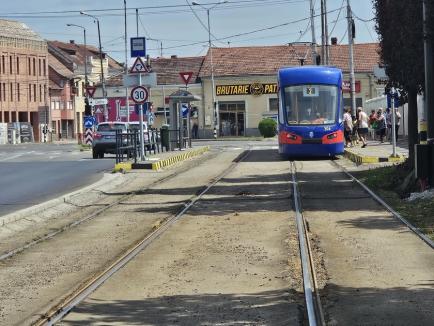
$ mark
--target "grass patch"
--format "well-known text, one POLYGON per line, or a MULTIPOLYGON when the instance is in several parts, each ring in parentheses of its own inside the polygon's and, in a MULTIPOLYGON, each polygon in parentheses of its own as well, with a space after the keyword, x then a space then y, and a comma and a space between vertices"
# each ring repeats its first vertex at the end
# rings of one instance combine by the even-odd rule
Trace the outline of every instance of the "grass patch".
POLYGON ((355 176, 371 189, 403 217, 429 237, 434 241, 434 199, 423 200, 421 199, 410 202, 405 200, 411 192, 417 192, 418 188, 417 184, 409 175, 410 171, 406 163, 384 167, 354 173, 355 176))

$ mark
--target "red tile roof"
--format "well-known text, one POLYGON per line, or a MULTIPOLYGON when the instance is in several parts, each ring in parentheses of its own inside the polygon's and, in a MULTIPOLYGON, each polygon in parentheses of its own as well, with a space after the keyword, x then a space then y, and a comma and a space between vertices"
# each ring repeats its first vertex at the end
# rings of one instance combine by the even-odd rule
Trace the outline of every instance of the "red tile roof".
MULTIPOLYGON (((84 65, 85 56, 90 56, 99 57, 99 50, 95 47, 90 45, 86 45, 86 49, 83 44, 73 43, 68 43, 57 41, 48 41, 48 44, 55 47, 60 50, 71 59, 78 65, 84 65)), ((123 69, 123 66, 109 56, 107 56, 108 60, 109 68, 121 70, 123 69)))
MULTIPOLYGON (((295 45, 273 46, 240 47, 226 48, 212 48, 213 64, 215 76, 275 75, 279 68, 286 66, 300 66, 300 58, 305 58, 305 64, 311 64, 311 49, 309 44, 297 44, 295 45)), ((210 76, 211 72, 210 67, 210 50, 205 57, 184 57, 156 58, 151 60, 152 70, 157 73, 157 81, 158 85, 169 84, 182 84, 179 74, 180 72, 193 71, 192 83, 199 77, 210 76)), ((364 44, 355 44, 354 51, 355 72, 364 73, 372 73, 374 67, 379 63, 379 43, 366 43, 364 44)), ((347 45, 335 45, 330 47, 331 66, 335 66, 343 70, 343 72, 349 72, 349 51, 347 45)), ((122 74, 107 80, 107 86, 122 86, 122 74)), ((320 52, 319 46, 317 51, 320 52)))
MULTIPOLYGON (((296 66, 300 65, 300 58, 306 58, 305 64, 311 64, 310 46, 305 44, 292 44, 294 45, 274 46, 258 46, 244 47, 222 48, 212 48, 212 52, 214 72, 214 76, 232 76, 255 75, 274 75, 280 67, 287 66, 296 66)), ((374 67, 379 62, 378 43, 367 43, 354 45, 355 72, 372 72, 374 67)), ((347 45, 335 45, 330 47, 330 51, 331 65, 340 68, 345 72, 349 72, 349 51, 347 45)), ((210 61, 211 55, 209 50, 199 76, 210 76, 210 61)))
POLYGON ((48 59, 48 64, 50 68, 51 68, 55 71, 60 75, 67 78, 72 78, 73 76, 73 71, 72 71, 64 64, 60 61, 54 56, 50 53, 49 52, 48 59))

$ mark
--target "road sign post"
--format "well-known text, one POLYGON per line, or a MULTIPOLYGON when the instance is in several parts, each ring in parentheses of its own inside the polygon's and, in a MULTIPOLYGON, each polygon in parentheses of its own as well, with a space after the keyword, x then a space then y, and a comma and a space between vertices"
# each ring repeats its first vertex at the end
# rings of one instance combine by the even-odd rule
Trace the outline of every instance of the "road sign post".
MULTIPOLYGON (((144 152, 144 140, 143 117, 143 113, 142 104, 146 102, 149 94, 147 89, 140 85, 135 87, 134 87, 131 92, 131 96, 133 100, 135 103, 140 105, 139 115, 140 133, 139 137, 140 141, 140 152, 141 160, 144 160, 145 157, 144 152)), ((140 84, 141 82, 141 77, 140 79, 140 84)))

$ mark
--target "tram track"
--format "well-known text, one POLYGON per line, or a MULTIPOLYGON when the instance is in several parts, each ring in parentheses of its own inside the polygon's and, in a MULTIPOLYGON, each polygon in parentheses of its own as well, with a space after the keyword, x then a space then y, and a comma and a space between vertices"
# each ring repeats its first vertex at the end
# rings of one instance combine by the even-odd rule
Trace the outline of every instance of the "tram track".
MULTIPOLYGON (((136 191, 117 193, 110 193, 104 192, 105 197, 97 202, 85 206, 104 206, 94 211, 87 214, 80 218, 35 239, 19 247, 7 251, 0 255, 0 262, 12 257, 32 247, 45 241, 49 240, 62 233, 100 216, 105 212, 115 206, 122 204, 122 202, 126 201, 143 192, 148 190, 161 183, 188 171, 192 167, 184 167, 164 177, 154 181, 148 185, 136 191), (99 203, 103 200, 112 196, 119 196, 113 202, 105 204, 99 203)), ((199 160, 193 163, 193 167, 197 166, 216 157, 219 153, 214 153, 207 156, 205 160, 199 160)))
POLYGON ((312 249, 310 243, 306 222, 302 212, 301 199, 298 186, 296 165, 294 161, 290 161, 290 168, 292 179, 293 197, 299 244, 303 278, 303 284, 307 317, 310 326, 324 326, 325 324, 324 315, 319 294, 312 249))
MULTIPOLYGON (((331 168, 320 167, 318 162, 307 163, 302 161, 290 162, 292 178, 293 195, 302 265, 306 313, 309 325, 325 325, 324 320, 333 322, 338 318, 350 318, 354 315, 359 315, 360 311, 352 311, 352 304, 348 304, 348 299, 341 297, 341 292, 335 292, 336 284, 346 284, 346 289, 355 288, 354 293, 356 303, 360 285, 357 280, 374 288, 378 282, 383 285, 389 281, 382 276, 377 275, 377 271, 382 269, 389 270, 395 263, 396 257, 389 262, 385 257, 394 257, 397 253, 398 247, 385 245, 390 240, 390 234, 384 235, 384 239, 376 234, 383 229, 392 234, 396 228, 409 229, 408 237, 414 238, 411 232, 425 242, 430 248, 434 248, 433 242, 404 218, 374 192, 346 169, 333 161, 326 162, 331 168), (312 231, 315 238, 319 238, 325 251, 332 249, 325 274, 328 281, 318 289, 315 274, 315 268, 312 257, 318 256, 311 251, 308 231, 312 231), (348 210, 358 210, 356 201, 363 201, 369 208, 360 203, 361 210, 366 209, 364 213, 348 214, 348 210), (321 174, 325 171, 337 174, 326 182, 321 174), (384 253, 377 253, 378 242, 384 245, 384 253), (337 308, 337 296, 342 300, 341 307, 337 308), (341 256, 340 250, 348 255, 346 259, 341 256), (354 233, 356 229, 363 230, 363 234, 354 233), (306 207, 303 215, 302 199, 306 207), (325 304, 321 305, 320 293, 325 304), (337 244, 341 248, 346 250, 335 249, 337 244), (383 267, 377 267, 381 260, 383 267), (303 174, 298 180, 297 173, 303 174), (376 209, 377 202, 382 208, 376 209), (342 207, 335 201, 341 201, 342 207), (344 265, 338 265, 344 259, 344 265), (333 224, 329 229, 327 223, 333 224), (299 172, 296 167, 302 167, 299 172), (300 183, 301 191, 297 188, 300 183), (343 188, 339 189, 339 183, 343 188), (370 200, 372 204, 366 204, 370 200)), ((379 294, 377 300, 378 307, 370 305, 362 307, 371 313, 382 315, 383 296, 379 294)), ((411 283, 413 275, 395 271, 390 271, 390 278, 395 277, 406 282, 411 283), (394 272, 398 275, 391 276, 394 272)), ((413 239, 412 242, 416 243, 421 241, 413 239)))
MULTIPOLYGON (((53 325, 65 316, 76 306, 84 300, 100 286, 130 261, 143 250, 157 239, 164 233, 186 213, 197 202, 213 187, 223 178, 234 169, 237 164, 245 159, 251 152, 250 148, 245 151, 232 162, 230 166, 217 176, 197 194, 192 198, 185 202, 182 208, 175 214, 167 218, 160 224, 154 228, 154 230, 146 235, 139 241, 118 258, 109 266, 104 270, 96 275, 85 283, 77 290, 62 301, 54 306, 32 325, 53 325)), ((119 201, 119 205, 125 199, 119 201)), ((128 196, 134 196, 134 194, 128 196)))

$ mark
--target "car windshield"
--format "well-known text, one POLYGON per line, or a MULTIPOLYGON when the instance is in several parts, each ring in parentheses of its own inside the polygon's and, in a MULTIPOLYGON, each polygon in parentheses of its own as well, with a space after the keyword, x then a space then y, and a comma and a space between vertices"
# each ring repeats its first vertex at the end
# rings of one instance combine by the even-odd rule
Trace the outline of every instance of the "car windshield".
POLYGON ((286 110, 288 124, 313 125, 332 124, 336 122, 337 116, 338 90, 338 86, 326 85, 299 85, 297 86, 293 86, 285 87, 283 104, 286 110))
POLYGON ((99 124, 97 128, 97 131, 101 132, 108 131, 112 131, 119 130, 126 131, 126 125, 124 124, 115 123, 113 124, 99 124))

